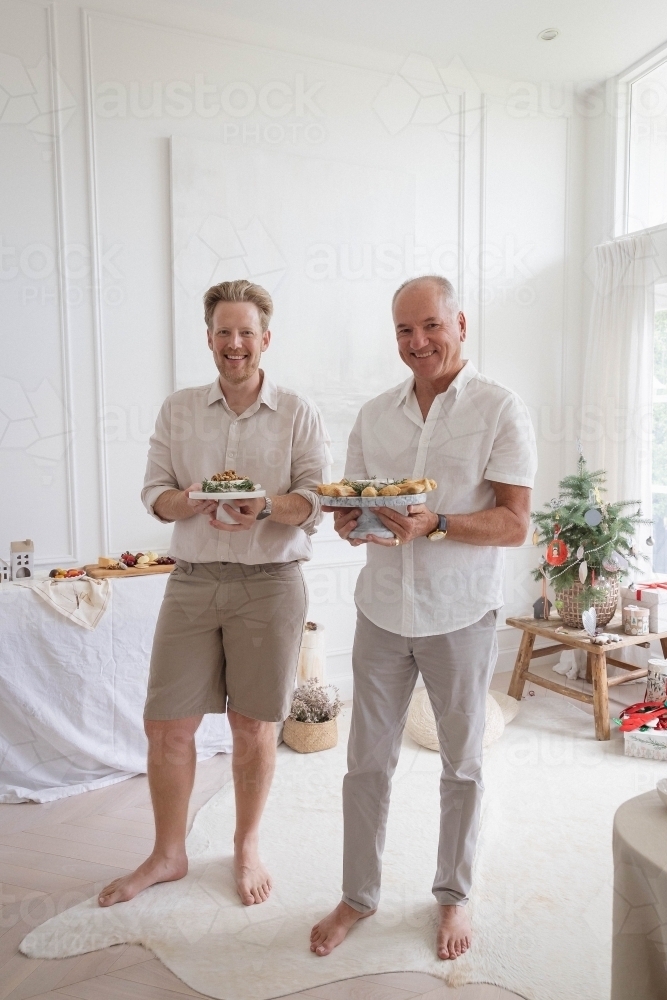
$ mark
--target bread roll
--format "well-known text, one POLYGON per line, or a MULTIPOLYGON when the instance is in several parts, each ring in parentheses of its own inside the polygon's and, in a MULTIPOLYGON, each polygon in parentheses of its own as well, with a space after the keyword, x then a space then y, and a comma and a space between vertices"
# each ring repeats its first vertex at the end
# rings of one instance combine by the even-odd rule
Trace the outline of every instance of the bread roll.
POLYGON ((398 496, 401 492, 401 488, 397 485, 392 484, 384 487, 379 490, 379 496, 398 496))
POLYGON ((378 492, 376 488, 369 485, 362 490, 361 495, 363 497, 373 497, 378 496, 378 492))

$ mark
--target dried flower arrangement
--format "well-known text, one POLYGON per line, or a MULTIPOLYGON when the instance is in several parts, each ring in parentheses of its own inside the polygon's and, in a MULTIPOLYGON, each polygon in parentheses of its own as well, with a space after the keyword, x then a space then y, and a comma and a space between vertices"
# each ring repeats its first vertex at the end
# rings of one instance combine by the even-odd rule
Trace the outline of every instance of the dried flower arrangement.
POLYGON ((295 721, 313 723, 323 723, 335 719, 341 711, 342 705, 337 688, 332 685, 322 686, 316 679, 312 679, 295 689, 289 718, 295 721))

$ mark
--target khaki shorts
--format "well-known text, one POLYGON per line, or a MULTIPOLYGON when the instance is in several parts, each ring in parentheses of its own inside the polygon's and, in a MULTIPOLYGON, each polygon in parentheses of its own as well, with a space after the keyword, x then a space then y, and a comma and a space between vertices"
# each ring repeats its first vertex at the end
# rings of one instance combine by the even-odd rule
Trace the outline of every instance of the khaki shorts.
POLYGON ((289 713, 307 606, 307 592, 298 562, 251 565, 232 563, 190 563, 177 561, 166 588, 154 635, 145 716, 146 720, 168 720, 212 713, 223 713, 229 708, 245 716, 262 721, 283 721, 289 713))

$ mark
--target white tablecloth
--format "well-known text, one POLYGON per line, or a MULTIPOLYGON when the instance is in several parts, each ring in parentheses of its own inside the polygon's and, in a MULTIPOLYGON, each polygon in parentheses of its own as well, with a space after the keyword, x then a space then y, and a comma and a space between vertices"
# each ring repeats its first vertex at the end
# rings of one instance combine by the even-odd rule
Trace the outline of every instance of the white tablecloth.
POLYGON ((614 898, 611 1000, 667 1000, 667 808, 654 790, 626 801, 615 813, 613 837, 614 865, 614 898))
MULTIPOLYGON (((27 588, 10 584, 0 584, 0 802, 49 801, 110 784, 146 770, 146 744, 142 719, 154 627, 168 574, 112 581, 111 603, 94 632, 69 621, 27 588)), ((198 760, 232 749, 226 715, 207 715, 197 734, 198 760)))

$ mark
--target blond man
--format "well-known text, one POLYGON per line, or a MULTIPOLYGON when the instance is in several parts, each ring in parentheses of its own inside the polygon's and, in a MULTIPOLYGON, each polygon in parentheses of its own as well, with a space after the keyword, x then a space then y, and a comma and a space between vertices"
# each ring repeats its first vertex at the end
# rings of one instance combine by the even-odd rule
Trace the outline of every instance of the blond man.
POLYGON ((170 553, 176 560, 156 626, 144 718, 148 744, 148 775, 157 831, 152 854, 136 871, 109 884, 98 897, 101 907, 127 900, 151 884, 183 878, 188 866, 185 845, 187 812, 196 767, 195 734, 204 714, 227 712, 233 737, 232 764, 236 805, 234 868, 238 894, 244 905, 261 904, 271 893, 272 879, 259 856, 259 825, 274 771, 277 723, 285 719, 289 711, 308 597, 299 563, 311 557, 311 538, 321 514, 315 486, 328 477, 328 439, 318 410, 299 394, 275 385, 259 366, 271 341, 272 298, 263 288, 244 279, 214 285, 204 295, 204 314, 209 348, 218 373, 212 384, 181 390, 169 396, 162 406, 151 441, 142 499, 150 514, 174 527, 170 553), (230 468, 262 485, 268 496, 225 505, 232 524, 216 520, 217 500, 190 500, 188 492, 200 490, 202 479, 230 468))

